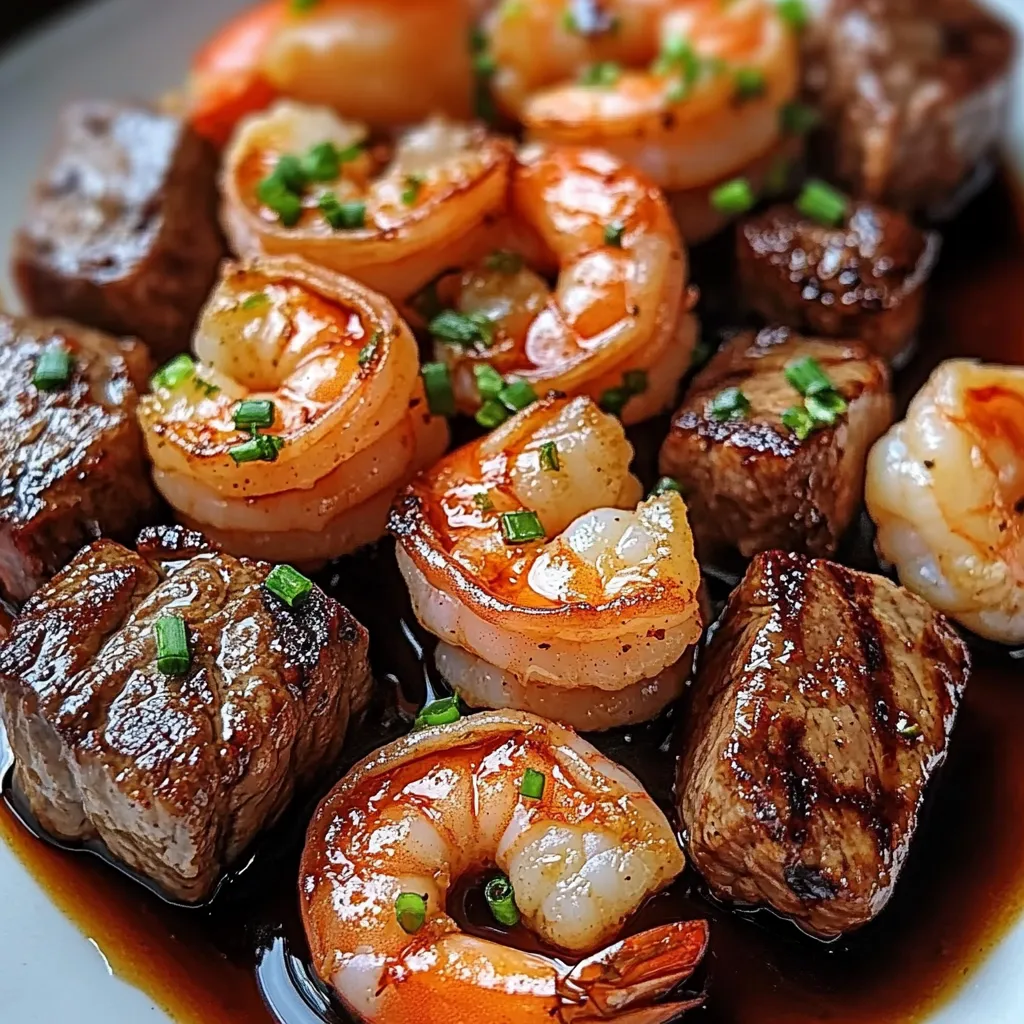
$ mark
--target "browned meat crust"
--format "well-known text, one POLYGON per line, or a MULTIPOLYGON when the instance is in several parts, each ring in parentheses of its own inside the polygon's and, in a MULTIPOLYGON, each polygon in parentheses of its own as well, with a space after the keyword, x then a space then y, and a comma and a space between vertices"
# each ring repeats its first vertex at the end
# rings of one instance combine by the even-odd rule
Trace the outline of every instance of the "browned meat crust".
POLYGON ((296 611, 289 608, 262 585, 272 566, 203 549, 200 536, 174 528, 146 535, 141 547, 154 561, 108 540, 96 541, 28 602, 0 653, 0 690, 4 723, 16 757, 16 781, 37 818, 54 836, 76 840, 100 837, 111 853, 185 902, 202 899, 258 833, 277 818, 294 792, 336 759, 351 718, 361 712, 370 694, 366 630, 343 608, 317 588, 296 611), (186 619, 192 659, 188 676, 164 676, 157 667, 154 621, 170 611, 186 619))
POLYGON ((101 333, 66 323, 0 315, 0 587, 9 599, 24 600, 83 546, 101 535, 127 539, 155 514, 158 499, 151 485, 140 429, 135 418, 139 390, 145 388, 150 366, 148 355, 141 343, 117 341, 101 333), (74 357, 74 370, 68 386, 52 391, 40 391, 32 382, 36 364, 44 347, 60 343, 74 357))
POLYGON ((858 927, 877 915, 890 897, 909 848, 928 781, 943 760, 970 666, 968 650, 948 621, 919 598, 883 578, 857 572, 829 562, 771 551, 756 558, 731 598, 720 626, 700 661, 686 726, 676 795, 692 861, 717 896, 750 904, 765 903, 812 933, 828 938, 858 927))
POLYGON ((939 235, 920 231, 903 215, 872 203, 857 203, 843 228, 829 228, 803 216, 792 205, 778 205, 739 224, 737 243, 740 283, 746 302, 769 323, 780 324, 826 337, 861 340, 873 351, 893 363, 912 346, 923 309, 925 285, 938 257, 939 235))
POLYGON ((214 282, 225 249, 217 218, 216 157, 211 148, 182 121, 141 107, 92 101, 72 104, 63 112, 56 147, 41 175, 28 217, 15 242, 14 273, 27 307, 37 314, 61 316, 116 334, 137 336, 147 343, 158 362, 187 349, 196 318, 214 282))
POLYGON ((728 341, 691 384, 660 452, 660 472, 675 477, 683 488, 700 557, 704 561, 725 550, 737 549, 745 556, 776 547, 819 555, 833 553, 861 503, 865 463, 870 447, 892 422, 893 408, 887 365, 860 343, 804 338, 781 327, 757 333, 745 332, 728 341), (807 355, 816 360, 848 403, 848 411, 834 426, 819 429, 802 441, 782 423, 784 411, 803 400, 785 378, 786 365, 807 355), (718 422, 711 413, 711 404, 716 395, 728 387, 739 387, 752 406, 747 417, 718 422))

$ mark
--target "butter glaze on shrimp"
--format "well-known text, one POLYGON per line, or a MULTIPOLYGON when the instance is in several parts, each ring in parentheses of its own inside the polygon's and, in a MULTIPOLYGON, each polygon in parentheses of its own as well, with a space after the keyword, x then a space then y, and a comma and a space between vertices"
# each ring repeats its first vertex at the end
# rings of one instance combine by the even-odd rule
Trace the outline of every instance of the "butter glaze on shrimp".
POLYGON ((537 707, 565 722, 615 725, 652 716, 679 692, 678 663, 700 635, 699 575, 684 503, 676 492, 641 500, 641 485, 628 471, 633 452, 618 421, 582 397, 570 400, 550 398, 532 405, 482 440, 458 449, 412 483, 396 502, 389 525, 399 542, 397 555, 419 622, 443 641, 437 655, 452 685, 470 704, 504 703, 537 707), (529 543, 507 543, 503 531, 504 514, 525 509, 537 515, 545 537, 529 543), (527 696, 535 682, 546 687, 543 704, 531 704, 527 696), (544 468, 539 454, 544 446, 556 454, 558 469, 544 468), (464 652, 454 658, 445 645, 464 652))
POLYGON ((347 1008, 366 1022, 415 1021, 419 1024, 547 1024, 620 1019, 634 1024, 663 1024, 696 1002, 653 1003, 692 972, 708 942, 705 921, 669 924, 632 937, 568 968, 549 958, 464 934, 445 910, 445 898, 459 877, 496 866, 508 874, 523 921, 542 941, 575 957, 608 944, 646 897, 667 885, 684 868, 683 856, 668 821, 634 777, 568 729, 520 712, 488 712, 411 733, 371 755, 348 774, 321 803, 309 828, 300 871, 300 900, 316 973, 333 988, 347 1008), (404 891, 426 896, 426 920, 410 935, 398 923, 394 903, 404 891), (546 779, 540 799, 523 797, 519 789, 528 768, 546 779))
POLYGON ((381 535, 390 498, 415 472, 441 454, 447 444, 447 425, 429 414, 419 378, 416 345, 408 329, 387 300, 352 281, 294 258, 228 265, 201 318, 195 339, 196 367, 187 378, 170 386, 156 379, 154 392, 141 401, 139 412, 158 487, 184 519, 236 554, 313 563, 343 554, 381 535), (250 431, 236 428, 234 416, 242 400, 271 400, 274 419, 262 432, 278 441, 270 458, 239 463, 232 453, 250 439, 250 431))
POLYGON ((903 585, 978 634, 1008 644, 1024 643, 1024 368, 959 359, 942 362, 910 404, 906 417, 877 442, 869 457, 866 482, 867 508, 877 527, 877 544, 880 554, 895 565, 903 585))

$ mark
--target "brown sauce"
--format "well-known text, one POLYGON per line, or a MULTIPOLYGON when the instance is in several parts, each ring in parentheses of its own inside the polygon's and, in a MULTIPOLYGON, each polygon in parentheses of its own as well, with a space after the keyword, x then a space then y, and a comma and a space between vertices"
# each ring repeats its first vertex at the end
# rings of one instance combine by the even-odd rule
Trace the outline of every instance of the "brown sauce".
MULTIPOLYGON (((695 984, 707 986, 708 1000, 687 1019, 706 1024, 869 1024, 918 1020, 956 991, 1001 938, 1024 906, 1024 747, 1018 732, 1024 717, 1024 658, 976 640, 974 670, 951 744, 950 760, 933 782, 917 837, 891 903, 874 923, 830 945, 813 940, 766 912, 730 911, 703 896, 698 876, 688 869, 671 889, 650 901, 630 925, 631 931, 680 917, 707 917, 711 922, 711 948, 695 984)), ((0 833, 58 906, 98 945, 118 976, 143 989, 180 1024, 313 1024, 348 1020, 309 973, 295 890, 305 825, 320 793, 297 802, 285 820, 259 841, 249 861, 225 880, 210 904, 196 909, 171 906, 88 851, 69 852, 39 839, 18 817, 17 796, 7 788, 0 809, 0 833)), ((1001 178, 946 230, 943 258, 933 283, 921 348, 896 383, 903 405, 939 359, 955 353, 1024 364, 1024 241, 1011 188, 1001 178)), ((426 669, 432 646, 414 622, 387 542, 377 550, 344 561, 321 581, 370 628, 378 695, 364 726, 354 731, 339 771, 408 727, 410 713, 438 683, 426 669)), ((597 745, 634 770, 670 813, 675 709, 659 720, 641 728, 595 737, 597 745)), ((711 330, 731 310, 727 238, 694 254, 696 280, 703 287, 705 328, 711 330)), ((486 923, 477 879, 463 879, 449 899, 449 909, 466 927, 500 940, 536 949, 535 940, 521 928, 511 936, 486 923)), ((665 421, 634 431, 640 473, 651 479, 665 421)), ((876 568, 864 523, 840 558, 860 568, 876 568)), ((6 764, 0 745, 0 775, 6 764)))

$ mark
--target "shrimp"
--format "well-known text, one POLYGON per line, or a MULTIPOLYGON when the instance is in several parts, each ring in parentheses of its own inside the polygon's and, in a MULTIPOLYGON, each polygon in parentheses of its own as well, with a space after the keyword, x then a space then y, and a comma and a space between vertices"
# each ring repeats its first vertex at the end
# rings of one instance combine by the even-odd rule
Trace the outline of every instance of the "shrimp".
POLYGON ((381 536, 391 498, 416 471, 438 458, 448 445, 445 420, 430 415, 419 374, 416 343, 388 301, 349 280, 291 257, 228 266, 202 315, 195 340, 196 362, 183 373, 160 372, 154 379, 154 392, 141 401, 139 414, 158 487, 182 518, 234 553, 313 565, 350 551, 381 536), (252 403, 263 403, 267 419, 253 427, 237 420, 252 403))
POLYGON ((218 144, 225 142, 240 118, 266 107, 274 98, 283 97, 327 106, 380 129, 406 124, 440 113, 464 119, 471 115, 475 81, 472 54, 467 42, 477 5, 470 0, 433 0, 429 5, 413 0, 321 0, 302 12, 286 0, 272 0, 248 10, 227 24, 198 53, 194 61, 187 94, 191 123, 202 134, 218 144))
POLYGON ((611 0, 599 4, 558 0, 524 0, 495 7, 485 23, 493 94, 504 113, 522 123, 529 138, 550 142, 601 147, 641 170, 678 202, 682 234, 691 243, 707 236, 725 218, 709 219, 704 201, 709 186, 740 175, 765 176, 769 155, 783 148, 782 109, 795 97, 799 83, 798 40, 772 0, 611 0))
POLYGON ((367 146, 367 126, 340 118, 330 110, 283 101, 242 122, 227 151, 222 175, 223 221, 234 251, 247 256, 294 254, 340 273, 349 274, 400 304, 447 268, 482 256, 488 242, 482 236, 488 222, 503 213, 510 177, 512 151, 508 143, 477 128, 435 118, 404 132, 393 147, 367 146), (316 146, 331 148, 333 166, 304 192, 301 210, 286 222, 261 199, 261 183, 270 179, 283 157, 294 158, 313 151, 316 146), (346 227, 332 226, 332 212, 344 209, 343 203, 358 214, 346 227))
POLYGON ((651 717, 680 690, 678 663, 701 635, 702 617, 698 596, 700 578, 684 503, 678 493, 666 492, 643 500, 639 482, 629 471, 633 451, 618 420, 600 411, 589 398, 551 398, 533 404, 483 439, 455 451, 409 485, 393 507, 389 526, 398 541, 397 556, 419 622, 443 641, 436 656, 452 687, 470 703, 533 707, 560 720, 608 727, 651 717), (535 683, 544 686, 543 695, 532 696, 535 683))
POLYGON ((667 819, 636 779, 568 729, 520 712, 484 712, 447 725, 429 726, 383 747, 354 768, 321 803, 308 830, 300 871, 300 901, 315 968, 353 1014, 368 1022, 543 1024, 619 1020, 633 1024, 664 1024, 701 1000, 654 1002, 690 975, 707 949, 708 928, 705 921, 678 922, 632 936, 568 968, 557 961, 466 934, 446 911, 446 897, 459 877, 497 867, 507 874, 523 924, 548 945, 573 959, 609 943, 645 898, 669 884, 684 869, 684 857, 667 819), (395 906, 401 894, 418 894, 420 914, 401 920, 395 906), (521 794, 528 772, 540 789, 536 798, 521 794))
POLYGON ((893 427, 873 448, 868 460, 866 496, 868 510, 878 529, 877 544, 880 554, 895 565, 902 583, 940 610, 982 636, 1007 644, 1024 643, 1024 369, 959 359, 942 362, 910 404, 906 419, 893 427))

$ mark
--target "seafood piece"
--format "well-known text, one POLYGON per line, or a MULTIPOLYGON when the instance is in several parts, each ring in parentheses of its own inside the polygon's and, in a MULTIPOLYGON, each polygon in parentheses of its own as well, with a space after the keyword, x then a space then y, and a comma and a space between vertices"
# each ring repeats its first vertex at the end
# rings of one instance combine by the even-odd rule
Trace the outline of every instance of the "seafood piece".
POLYGON ((679 663, 701 634, 702 617, 698 596, 699 578, 685 505, 677 492, 665 492, 641 501, 640 483, 628 472, 633 453, 620 422, 583 398, 548 398, 530 406, 484 439, 459 449, 415 480, 397 500, 388 525, 399 541, 397 555, 419 622, 443 641, 436 655, 454 689, 471 705, 531 706, 575 727, 607 727, 651 718, 678 694, 682 679, 679 663), (543 696, 532 697, 533 685, 542 684, 543 696))
POLYGON ((941 245, 937 233, 920 231, 906 216, 873 203, 851 203, 841 225, 827 225, 800 213, 794 206, 783 203, 741 222, 737 232, 738 273, 746 302, 770 324, 781 324, 825 337, 858 340, 893 364, 902 365, 911 354, 923 308, 927 281, 935 265, 941 245))
POLYGON ((336 760, 349 725, 364 709, 371 693, 366 631, 344 608, 306 580, 303 600, 280 588, 281 573, 270 565, 213 551, 202 536, 174 527, 143 531, 138 553, 106 539, 94 542, 26 603, 0 653, 0 712, 16 758, 15 779, 37 819, 55 836, 68 840, 102 839, 110 853, 176 899, 195 903, 210 894, 222 872, 239 859, 255 836, 281 814, 294 793, 336 760))
POLYGON ((881 556, 894 564, 903 585, 979 635, 1007 644, 1024 643, 1024 369, 959 359, 941 363, 911 402, 905 419, 896 425, 873 447, 868 462, 865 496, 869 513, 877 526, 877 546, 881 556))
POLYGON ((354 1014, 366 1022, 414 1021, 418 1024, 542 1024, 622 1019, 633 1024, 664 1024, 700 1000, 654 1002, 691 974, 704 953, 708 934, 706 921, 667 924, 624 940, 568 969, 547 958, 463 933, 445 910, 445 898, 458 878, 497 866, 506 873, 521 920, 548 946, 579 956, 609 943, 645 898, 669 884, 685 865, 670 824, 636 779, 570 730, 521 712, 485 712, 454 723, 420 729, 375 752, 350 772, 321 803, 310 826, 300 869, 300 899, 315 969, 354 1014), (403 893, 419 902, 412 918, 400 914, 403 893))
POLYGON ((524 0, 520 3, 497 5, 485 22, 492 90, 502 111, 522 123, 529 138, 548 142, 601 147, 643 171, 672 197, 679 196, 680 228, 688 243, 698 241, 721 222, 708 220, 704 199, 710 186, 752 170, 763 177, 765 157, 777 151, 783 140, 782 110, 797 92, 799 72, 795 32, 771 0, 612 0, 595 6, 597 15, 585 19, 563 0, 524 0), (701 197, 700 205, 686 200, 687 192, 701 197))
POLYGON ((832 554, 860 506, 866 458, 872 444, 892 423, 893 411, 889 372, 884 362, 861 344, 802 337, 783 328, 741 333, 725 344, 692 383, 660 452, 660 470, 677 481, 686 495, 701 560, 713 558, 722 551, 737 549, 745 558, 772 547, 815 554, 832 554))
POLYGON ((222 182, 224 222, 233 250, 243 256, 296 254, 327 268, 353 276, 400 304, 451 266, 458 266, 487 252, 486 225, 504 212, 509 185, 511 145, 480 128, 434 119, 404 132, 393 146, 368 146, 366 126, 342 119, 326 108, 281 101, 265 112, 243 121, 226 152, 222 182), (268 191, 268 183, 285 176, 290 161, 293 166, 283 201, 279 191, 268 191))
POLYGON ((196 55, 188 88, 189 117, 198 131, 219 144, 225 142, 240 119, 281 97, 332 107, 348 117, 381 128, 409 124, 439 113, 465 119, 471 116, 475 82, 471 48, 466 44, 477 5, 471 0, 432 0, 429 4, 408 0, 323 0, 307 6, 272 0, 255 6, 226 24, 196 55))
POLYGON ((392 496, 416 471, 436 459, 447 446, 447 423, 430 414, 419 375, 416 345, 408 329, 385 299, 348 279, 291 257, 228 266, 201 319, 195 342, 198 363, 168 365, 154 380, 154 391, 139 406, 157 486, 183 517, 233 553, 311 564, 321 563, 380 537, 392 496))

